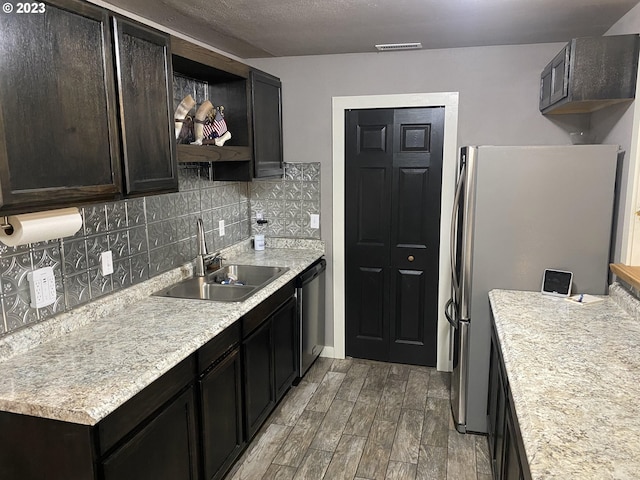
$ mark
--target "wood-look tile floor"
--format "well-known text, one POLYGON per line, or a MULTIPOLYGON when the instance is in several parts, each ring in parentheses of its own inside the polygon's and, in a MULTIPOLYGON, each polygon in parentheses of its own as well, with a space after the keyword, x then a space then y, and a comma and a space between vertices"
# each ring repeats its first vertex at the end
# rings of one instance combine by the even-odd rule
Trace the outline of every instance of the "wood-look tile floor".
POLYGON ((453 427, 449 403, 449 374, 431 368, 354 359, 338 360, 319 358, 298 386, 292 387, 227 476, 225 480, 321 480, 491 480, 486 436, 460 435, 453 427))

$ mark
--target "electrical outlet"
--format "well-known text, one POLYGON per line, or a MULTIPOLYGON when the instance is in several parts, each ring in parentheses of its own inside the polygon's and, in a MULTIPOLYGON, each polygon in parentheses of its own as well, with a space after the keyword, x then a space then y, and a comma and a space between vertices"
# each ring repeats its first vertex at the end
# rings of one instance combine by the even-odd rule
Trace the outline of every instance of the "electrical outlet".
POLYGON ((31 308, 41 308, 55 303, 56 297, 55 276, 52 267, 44 267, 27 273, 27 279, 29 283, 31 302, 31 308))
POLYGON ((224 220, 220 220, 219 223, 219 236, 224 236, 225 234, 225 224, 224 220))
POLYGON ((263 212, 259 211, 257 212, 256 213, 256 220, 263 220, 264 216, 263 217, 263 212))
POLYGON ((310 228, 315 229, 321 228, 320 227, 320 223, 319 214, 310 214, 310 228))
POLYGON ((106 251, 101 253, 101 258, 100 256, 101 264, 101 272, 103 276, 112 274, 114 270, 113 265, 112 251, 106 251))

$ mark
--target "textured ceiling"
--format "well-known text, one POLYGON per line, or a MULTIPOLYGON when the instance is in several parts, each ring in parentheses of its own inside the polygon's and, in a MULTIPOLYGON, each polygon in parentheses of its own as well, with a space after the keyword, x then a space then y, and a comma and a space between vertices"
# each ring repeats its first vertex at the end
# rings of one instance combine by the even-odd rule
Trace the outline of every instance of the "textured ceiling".
POLYGON ((421 42, 426 49, 494 45, 563 42, 575 37, 601 35, 640 0, 217 0, 105 0, 105 2, 141 16, 210 45, 243 58, 342 53, 373 52, 375 44, 388 43, 421 42))

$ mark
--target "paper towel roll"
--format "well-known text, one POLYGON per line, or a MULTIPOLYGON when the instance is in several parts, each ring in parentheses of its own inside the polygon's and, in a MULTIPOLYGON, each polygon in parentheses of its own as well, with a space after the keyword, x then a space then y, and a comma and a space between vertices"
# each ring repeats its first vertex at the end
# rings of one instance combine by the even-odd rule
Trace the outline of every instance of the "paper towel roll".
POLYGON ((67 208, 63 209, 9 216, 7 221, 13 228, 6 230, 0 229, 0 241, 9 246, 14 246, 60 238, 75 234, 82 227, 82 218, 77 208, 67 208))

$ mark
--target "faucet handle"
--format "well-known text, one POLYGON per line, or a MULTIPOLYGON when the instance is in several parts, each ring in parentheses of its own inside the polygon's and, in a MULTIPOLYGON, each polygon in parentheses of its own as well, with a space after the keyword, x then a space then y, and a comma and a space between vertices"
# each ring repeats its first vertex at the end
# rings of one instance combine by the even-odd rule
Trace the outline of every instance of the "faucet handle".
POLYGON ((222 262, 227 259, 221 256, 221 252, 204 255, 204 261, 205 269, 209 270, 209 267, 214 267, 215 271, 216 270, 223 267, 222 262))

